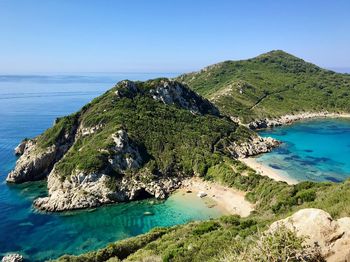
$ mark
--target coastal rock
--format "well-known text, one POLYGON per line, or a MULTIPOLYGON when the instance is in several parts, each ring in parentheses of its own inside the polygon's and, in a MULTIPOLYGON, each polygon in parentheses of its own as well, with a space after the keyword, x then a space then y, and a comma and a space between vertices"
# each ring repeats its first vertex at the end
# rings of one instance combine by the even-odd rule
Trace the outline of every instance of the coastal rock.
POLYGON ((61 132, 54 144, 50 146, 45 147, 41 147, 37 141, 38 138, 22 141, 18 146, 17 152, 22 154, 16 163, 15 169, 10 172, 5 180, 10 183, 23 183, 23 182, 39 180, 45 178, 49 174, 53 167, 56 162, 59 161, 68 150, 74 142, 74 138, 76 133, 77 127, 76 125, 72 125, 70 129, 61 132))
POLYGON ((274 222, 270 227, 270 231, 278 230, 282 225, 291 230, 295 230, 298 236, 306 237, 305 240, 305 244, 312 246, 318 245, 322 254, 326 259, 327 261, 332 262, 350 261, 350 218, 347 217, 335 220, 326 212, 319 209, 309 208, 300 210, 291 216, 285 219, 274 222))
POLYGON ((30 140, 26 139, 24 140, 16 147, 14 151, 15 151, 15 155, 18 156, 23 155, 26 149, 27 145, 29 145, 33 142, 30 140))
POLYGON ((24 261, 23 256, 18 254, 11 254, 4 256, 1 261, 4 262, 20 262, 24 261))
POLYGON ((181 185, 181 179, 177 178, 160 178, 156 180, 145 183, 140 181, 137 177, 133 178, 124 177, 119 179, 114 179, 102 173, 96 173, 87 175, 81 172, 67 180, 62 183, 58 174, 52 172, 48 178, 49 196, 34 200, 34 206, 39 209, 46 211, 60 211, 96 207, 104 204, 134 200, 144 199, 150 197, 154 197, 160 199, 164 199, 173 191, 181 185))
POLYGON ((235 157, 241 158, 245 158, 251 156, 257 155, 263 153, 269 152, 274 148, 281 144, 280 143, 280 142, 270 137, 265 138, 258 136, 254 136, 249 139, 249 141, 237 144, 235 142, 235 144, 232 149, 230 149, 232 153, 235 157))
POLYGON ((337 113, 332 113, 325 111, 321 112, 307 112, 295 114, 288 114, 275 119, 271 119, 267 118, 263 119, 259 119, 247 124, 246 126, 251 129, 253 130, 257 129, 270 128, 278 126, 290 124, 296 121, 309 119, 316 118, 335 117, 339 117, 343 116, 343 114, 337 113))
POLYGON ((48 178, 49 197, 39 198, 34 201, 34 206, 40 210, 51 211, 61 211, 75 209, 79 209, 99 206, 103 204, 112 203, 108 196, 111 192, 106 185, 109 177, 103 174, 98 174, 94 173, 87 175, 82 172, 80 172, 70 177, 70 179, 66 179, 62 182, 59 175, 53 169, 48 178))
POLYGON ((19 183, 29 181, 33 181, 41 179, 49 174, 50 171, 55 162, 56 158, 60 155, 59 148, 54 145, 44 150, 39 149, 34 141, 32 141, 26 144, 25 150, 21 157, 17 160, 15 169, 8 174, 6 181, 13 183, 19 183))
POLYGON ((115 145, 109 149, 110 153, 108 161, 112 168, 121 174, 117 177, 112 177, 107 174, 109 170, 103 170, 99 172, 88 173, 81 170, 77 170, 71 176, 64 178, 54 168, 48 177, 48 182, 49 196, 34 200, 34 206, 39 209, 47 211, 60 211, 87 208, 99 206, 103 204, 141 199, 149 197, 154 197, 160 199, 166 198, 169 193, 173 191, 181 185, 181 178, 158 177, 150 178, 141 174, 135 174, 133 177, 125 176, 125 171, 138 169, 142 164, 143 160, 139 152, 138 148, 129 137, 126 131, 122 129, 111 135, 115 145))

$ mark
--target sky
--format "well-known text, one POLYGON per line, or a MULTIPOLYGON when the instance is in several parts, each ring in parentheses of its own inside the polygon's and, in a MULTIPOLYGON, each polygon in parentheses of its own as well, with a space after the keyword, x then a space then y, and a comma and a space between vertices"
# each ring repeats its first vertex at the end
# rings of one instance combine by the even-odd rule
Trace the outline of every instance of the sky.
POLYGON ((280 49, 326 68, 342 71, 350 68, 350 0, 344 0, 228 0, 24 0, 0 0, 0 74, 39 73, 120 72, 186 72, 200 69, 205 66, 225 60, 236 60, 250 58, 271 50, 280 49))

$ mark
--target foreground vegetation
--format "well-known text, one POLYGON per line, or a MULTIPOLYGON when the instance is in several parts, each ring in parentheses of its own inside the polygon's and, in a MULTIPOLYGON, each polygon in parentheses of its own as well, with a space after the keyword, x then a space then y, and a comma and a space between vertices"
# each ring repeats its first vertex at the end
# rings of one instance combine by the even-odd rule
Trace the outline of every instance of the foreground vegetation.
POLYGON ((184 225, 154 230, 144 235, 111 244, 104 249, 79 256, 63 256, 57 261, 109 261, 117 261, 121 260, 130 261, 285 261, 278 258, 283 254, 288 254, 292 257, 288 261, 323 261, 316 248, 304 247, 301 239, 296 237, 294 232, 286 230, 279 231, 275 234, 266 235, 262 233, 272 222, 285 217, 300 209, 310 207, 323 209, 335 218, 350 216, 350 179, 339 184, 333 183, 321 183, 305 182, 295 185, 289 185, 283 182, 277 182, 267 177, 260 176, 248 167, 237 161, 226 159, 224 161, 210 168, 204 178, 222 183, 228 186, 240 189, 248 192, 246 198, 256 204, 256 210, 247 218, 241 218, 234 215, 224 216, 218 219, 201 222, 195 222, 184 225), (267 255, 271 255, 270 260, 265 259, 267 255), (269 251, 264 254, 261 249, 269 251))
POLYGON ((258 118, 271 117, 276 117, 287 114, 306 111, 350 112, 350 75, 336 73, 319 67, 279 50, 269 52, 248 60, 234 61, 226 61, 206 68, 198 72, 182 75, 176 79, 186 83, 197 92, 210 100, 219 107, 220 111, 231 116, 238 117, 244 122, 248 122, 258 118))

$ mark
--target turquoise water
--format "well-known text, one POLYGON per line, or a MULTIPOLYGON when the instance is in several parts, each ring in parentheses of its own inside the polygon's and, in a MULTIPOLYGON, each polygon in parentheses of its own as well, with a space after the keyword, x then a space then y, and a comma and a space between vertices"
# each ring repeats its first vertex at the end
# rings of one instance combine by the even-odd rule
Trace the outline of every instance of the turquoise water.
POLYGON ((291 125, 266 130, 259 132, 263 136, 270 136, 284 142, 283 145, 269 153, 259 156, 257 161, 276 169, 299 181, 303 181, 307 180, 314 181, 329 181, 338 182, 350 177, 350 119, 320 119, 300 122, 291 125))
POLYGON ((19 185, 6 185, 5 179, 8 172, 14 167, 16 159, 13 153, 13 148, 25 137, 34 137, 52 125, 55 118, 75 111, 95 97, 101 94, 114 85, 116 81, 127 78, 143 80, 155 77, 149 74, 141 75, 97 75, 80 77, 74 76, 0 76, 0 257, 9 252, 20 252, 32 261, 41 261, 59 256, 66 253, 73 254, 78 254, 105 246, 109 242, 144 233, 157 226, 168 226, 185 223, 192 220, 198 220, 219 217, 223 213, 217 208, 208 208, 204 201, 194 196, 177 194, 162 202, 150 200, 124 204, 112 205, 87 211, 70 212, 61 214, 47 214, 39 213, 32 209, 32 200, 47 193, 45 182, 38 182, 19 185), (150 211, 153 215, 143 215, 150 211))

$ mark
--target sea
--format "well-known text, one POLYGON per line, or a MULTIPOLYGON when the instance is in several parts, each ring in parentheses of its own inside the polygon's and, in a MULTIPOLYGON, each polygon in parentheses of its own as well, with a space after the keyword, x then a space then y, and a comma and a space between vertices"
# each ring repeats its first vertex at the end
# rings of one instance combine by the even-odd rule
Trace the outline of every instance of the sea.
POLYGON ((43 261, 59 257, 64 254, 79 254, 104 247, 109 243, 144 233, 156 227, 172 226, 196 220, 205 220, 221 216, 224 212, 217 207, 210 208, 205 201, 192 194, 176 193, 165 201, 159 201, 152 199, 128 203, 115 204, 93 209, 60 213, 45 213, 36 211, 32 206, 33 200, 38 197, 47 195, 46 182, 44 181, 13 185, 6 184, 5 180, 7 175, 14 167, 17 159, 14 153, 14 148, 22 139, 35 137, 51 126, 56 118, 72 113, 78 110, 85 104, 114 86, 118 81, 126 79, 135 80, 145 80, 157 77, 172 77, 176 74, 93 74, 71 75, 0 75, 0 257, 9 253, 19 253, 31 261, 43 261))
POLYGON ((297 122, 293 124, 260 131, 260 135, 266 137, 272 137, 282 142, 282 145, 271 152, 259 156, 255 159, 261 163, 269 166, 277 171, 298 181, 333 182, 340 182, 350 177, 350 119, 343 118, 337 119, 316 119, 297 122))

